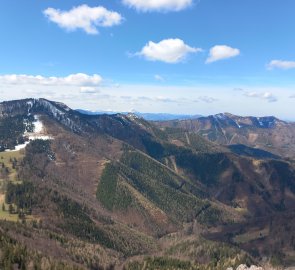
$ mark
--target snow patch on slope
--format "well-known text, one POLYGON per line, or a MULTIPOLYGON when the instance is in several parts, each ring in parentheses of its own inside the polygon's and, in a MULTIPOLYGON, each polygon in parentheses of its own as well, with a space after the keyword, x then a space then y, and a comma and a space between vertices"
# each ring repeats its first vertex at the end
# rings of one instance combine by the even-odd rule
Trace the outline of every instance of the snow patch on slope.
POLYGON ((6 152, 16 152, 20 150, 25 148, 29 143, 29 141, 25 142, 24 144, 20 144, 15 146, 15 149, 12 150, 8 149, 4 151, 6 152))
POLYGON ((213 116, 213 117, 218 120, 218 119, 221 120, 226 120, 228 118, 224 113, 220 113, 213 116))
POLYGON ((29 138, 30 142, 32 140, 40 139, 45 140, 49 140, 54 138, 46 134, 45 133, 45 129, 43 124, 38 115, 36 115, 34 116, 35 120, 33 123, 34 125, 34 131, 32 132, 25 132, 24 136, 29 138))
POLYGON ((24 135, 25 138, 29 138, 27 139, 29 140, 22 144, 16 145, 14 150, 7 149, 5 152, 15 152, 25 148, 31 141, 39 139, 42 140, 53 140, 53 137, 46 134, 45 133, 45 129, 43 124, 38 115, 34 115, 35 121, 33 122, 34 126, 34 131, 32 132, 25 132, 24 135))

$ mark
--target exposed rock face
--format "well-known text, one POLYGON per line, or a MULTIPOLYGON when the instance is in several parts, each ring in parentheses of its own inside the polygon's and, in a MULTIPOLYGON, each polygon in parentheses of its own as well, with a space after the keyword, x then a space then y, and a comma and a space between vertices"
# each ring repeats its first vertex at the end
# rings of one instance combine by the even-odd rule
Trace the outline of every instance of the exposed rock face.
MULTIPOLYGON (((265 270, 261 267, 258 267, 253 265, 249 267, 246 266, 248 265, 244 265, 244 264, 239 266, 235 269, 238 270, 265 270)), ((227 270, 234 270, 234 268, 230 267, 232 268, 227 268, 227 270)))
POLYGON ((248 267, 245 265, 242 265, 238 266, 237 270, 265 270, 261 267, 258 267, 253 265, 249 267, 248 267))
MULTIPOLYGON (((267 266, 261 267, 253 265, 249 267, 247 265, 243 264, 241 265, 240 265, 235 269, 238 270, 278 270, 282 268, 274 268, 270 266, 267 266)), ((295 269, 295 268, 288 268, 286 269, 284 270, 291 270, 295 269)), ((234 268, 230 267, 232 268, 227 268, 227 270, 234 270, 234 268)))

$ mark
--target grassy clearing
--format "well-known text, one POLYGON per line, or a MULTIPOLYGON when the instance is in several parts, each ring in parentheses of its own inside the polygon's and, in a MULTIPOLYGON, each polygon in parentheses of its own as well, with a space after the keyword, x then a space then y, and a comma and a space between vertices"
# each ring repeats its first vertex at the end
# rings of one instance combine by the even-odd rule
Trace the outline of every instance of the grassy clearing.
POLYGON ((8 162, 10 158, 14 158, 19 159, 23 157, 24 155, 22 151, 21 150, 19 151, 3 152, 0 153, 0 159, 5 161, 8 162))
POLYGON ((241 244, 250 242, 257 239, 265 237, 269 235, 269 228, 265 228, 261 230, 252 231, 239 235, 235 236, 234 238, 234 242, 238 244, 241 244))
MULTIPOLYGON (((11 161, 15 160, 18 162, 24 157, 23 151, 14 151, 12 152, 1 152, 0 155, 0 164, 3 163, 5 167, 6 167, 10 170, 9 171, 8 177, 9 181, 17 181, 16 177, 17 173, 16 169, 13 166, 13 162, 11 161)), ((0 180, 3 180, 5 179, 1 179, 1 177, 0 176, 0 180)))
POLYGON ((0 155, 0 163, 2 167, 2 163, 4 164, 5 168, 8 168, 8 173, 6 177, 4 178, 0 176, 0 219, 10 221, 17 222, 19 218, 17 214, 10 214, 9 211, 9 205, 5 203, 5 192, 7 181, 15 182, 19 182, 16 178, 17 172, 15 168, 13 166, 12 160, 16 160, 19 161, 23 156, 23 154, 19 151, 16 151, 12 152, 1 152, 0 155))
MULTIPOLYGON (((1 168, 8 168, 7 173, 5 173, 5 178, 1 173, 0 178, 0 220, 3 220, 15 222, 19 221, 19 216, 17 213, 13 213, 13 214, 9 212, 9 204, 5 203, 6 189, 8 182, 10 182, 16 185, 18 184, 22 184, 22 180, 21 182, 17 177, 17 167, 19 163, 24 156, 24 152, 22 150, 18 151, 6 152, 1 152, 0 155, 0 162, 1 168)), ((39 220, 31 215, 26 215, 25 219, 28 221, 37 220, 39 220)), ((11 205, 14 207, 15 209, 15 205, 11 205)))
POLYGON ((0 220, 3 220, 17 222, 18 220, 18 215, 16 214, 10 214, 8 210, 9 209, 9 205, 5 203, 5 194, 0 194, 0 220), (5 211, 3 211, 3 203, 5 207, 5 211))

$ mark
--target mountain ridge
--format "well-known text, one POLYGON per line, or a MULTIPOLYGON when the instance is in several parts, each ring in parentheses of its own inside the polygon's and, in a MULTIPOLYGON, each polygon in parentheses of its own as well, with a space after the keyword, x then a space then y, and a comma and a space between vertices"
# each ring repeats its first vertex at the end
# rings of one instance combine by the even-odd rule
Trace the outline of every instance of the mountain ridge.
MULTIPOLYGON (((250 147, 233 149, 220 145, 192 132, 172 127, 158 128, 156 124, 147 121, 133 114, 121 115, 84 115, 71 109, 64 104, 43 99, 39 100, 29 99, 0 103, 0 125, 9 135, 0 137, 0 143, 11 143, 10 148, 24 135, 26 128, 34 128, 36 114, 44 127, 44 134, 50 136, 50 140, 31 140, 24 150, 13 152, 1 152, 4 167, 0 174, 1 194, 5 195, 4 208, 14 208, 11 219, 19 220, 18 224, 0 219, 0 234, 5 231, 4 236, 21 242, 31 252, 41 249, 43 258, 53 258, 88 269, 111 267, 114 261, 116 268, 132 269, 135 265, 129 260, 142 264, 154 265, 155 270, 159 262, 174 269, 180 264, 186 269, 190 268, 220 270, 246 263, 261 263, 261 257, 266 256, 270 260, 279 256, 273 246, 277 246, 284 256, 281 264, 290 265, 293 237, 295 185, 295 166, 289 161, 262 151, 253 151, 250 147), (284 230, 283 218, 289 218, 289 231, 284 230), (100 249, 101 258, 97 258, 91 250, 100 249), (52 248, 44 248, 43 243, 52 243, 52 248), (191 254, 178 250, 193 250, 191 254), (27 232, 24 238, 23 231, 27 232)), ((36 255, 31 254, 32 262, 37 263, 36 255)))
POLYGON ((170 121, 156 122, 155 124, 163 130, 170 128, 178 128, 184 131, 194 133, 216 143, 224 145, 243 144, 249 147, 258 148, 269 152, 286 157, 294 158, 294 147, 295 139, 294 135, 295 129, 295 124, 281 120, 273 116, 257 117, 250 116, 248 117, 243 117, 225 113, 227 114, 218 114, 191 120, 170 121))

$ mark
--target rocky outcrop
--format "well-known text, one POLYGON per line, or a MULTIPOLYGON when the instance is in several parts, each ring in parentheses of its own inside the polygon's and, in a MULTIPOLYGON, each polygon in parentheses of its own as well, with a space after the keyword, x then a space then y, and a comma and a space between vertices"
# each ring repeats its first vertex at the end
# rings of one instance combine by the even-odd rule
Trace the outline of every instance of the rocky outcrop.
MULTIPOLYGON (((273 268, 273 267, 268 265, 263 267, 253 265, 249 267, 247 265, 243 264, 241 265, 240 265, 235 269, 231 267, 232 268, 228 268, 225 270, 283 270, 280 268, 273 268)), ((284 270, 293 270, 293 269, 294 268, 288 268, 286 269, 284 270)))

